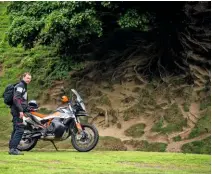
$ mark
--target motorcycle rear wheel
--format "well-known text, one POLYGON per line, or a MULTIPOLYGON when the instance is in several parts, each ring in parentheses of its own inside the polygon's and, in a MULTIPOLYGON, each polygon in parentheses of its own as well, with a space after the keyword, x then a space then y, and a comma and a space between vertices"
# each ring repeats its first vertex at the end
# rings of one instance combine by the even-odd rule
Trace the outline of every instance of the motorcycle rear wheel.
POLYGON ((36 138, 31 138, 33 139, 29 138, 24 138, 26 139, 21 139, 21 140, 17 148, 18 150, 23 151, 29 151, 35 147, 37 143, 38 139, 36 138))

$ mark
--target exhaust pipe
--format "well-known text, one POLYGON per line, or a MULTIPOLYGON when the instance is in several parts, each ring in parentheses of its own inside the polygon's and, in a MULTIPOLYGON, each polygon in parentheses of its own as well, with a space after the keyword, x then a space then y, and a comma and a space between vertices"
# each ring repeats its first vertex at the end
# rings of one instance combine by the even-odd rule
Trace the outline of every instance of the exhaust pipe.
POLYGON ((41 137, 43 135, 40 133, 37 133, 33 134, 26 134, 22 136, 24 137, 21 137, 27 139, 28 138, 32 138, 41 137))
POLYGON ((43 135, 40 133, 35 133, 37 134, 33 134, 31 137, 31 138, 40 137, 43 135))
POLYGON ((41 138, 44 140, 54 140, 55 138, 55 136, 53 135, 49 135, 41 138))

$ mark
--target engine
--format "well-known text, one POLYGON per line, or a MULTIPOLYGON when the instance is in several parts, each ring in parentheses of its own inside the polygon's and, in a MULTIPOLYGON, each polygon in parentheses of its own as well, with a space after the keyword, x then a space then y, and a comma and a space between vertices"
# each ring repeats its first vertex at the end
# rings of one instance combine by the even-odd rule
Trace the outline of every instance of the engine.
POLYGON ((54 118, 51 123, 49 127, 47 129, 47 134, 49 133, 54 134, 55 138, 61 138, 66 130, 66 126, 61 122, 60 118, 54 118))

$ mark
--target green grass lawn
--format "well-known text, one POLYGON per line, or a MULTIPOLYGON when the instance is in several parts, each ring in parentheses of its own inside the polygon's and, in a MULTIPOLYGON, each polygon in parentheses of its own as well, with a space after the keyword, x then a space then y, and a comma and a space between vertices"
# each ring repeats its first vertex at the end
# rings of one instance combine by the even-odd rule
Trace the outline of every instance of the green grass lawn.
POLYGON ((0 174, 26 174, 30 173, 37 174, 51 174, 49 173, 58 174, 81 173, 103 174, 108 173, 124 174, 125 173, 140 173, 144 174, 151 173, 158 174, 156 173, 171 174, 192 174, 199 173, 197 174, 211 173, 210 155, 183 154, 177 153, 163 153, 149 152, 127 151, 93 151, 85 153, 80 153, 75 151, 45 152, 31 151, 33 152, 25 152, 25 155, 21 156, 10 156, 6 151, 0 152, 0 174))

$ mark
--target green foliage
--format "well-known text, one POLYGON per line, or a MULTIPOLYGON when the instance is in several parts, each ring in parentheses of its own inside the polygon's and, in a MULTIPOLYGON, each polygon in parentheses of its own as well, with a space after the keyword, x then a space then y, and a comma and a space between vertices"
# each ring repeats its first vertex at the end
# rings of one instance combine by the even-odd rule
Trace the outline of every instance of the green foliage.
POLYGON ((211 106, 211 96, 207 96, 207 97, 202 98, 200 102, 200 110, 203 110, 211 106))
POLYGON ((165 152, 167 145, 168 144, 162 143, 148 143, 147 141, 141 140, 143 141, 133 140, 127 140, 123 142, 134 147, 135 149, 136 147, 136 150, 140 151, 155 152, 165 152))
POLYGON ((99 37, 102 35, 102 31, 101 22, 98 18, 94 9, 91 2, 76 2, 74 1, 70 2, 12 2, 8 7, 8 12, 11 16, 12 22, 9 32, 8 39, 9 37, 9 45, 16 46, 21 43, 25 48, 32 48, 34 45, 34 43, 52 44, 58 48, 61 48, 65 46, 64 44, 68 42, 72 48, 72 52, 77 50, 74 50, 78 44, 87 42, 91 36, 95 35, 99 37))
POLYGON ((158 132, 162 131, 162 130, 164 119, 165 118, 161 117, 158 122, 156 122, 153 126, 151 130, 154 132, 158 132))
POLYGON ((180 111, 176 103, 172 104, 167 110, 166 108, 164 118, 168 123, 175 123, 179 122, 182 118, 183 116, 180 111))
POLYGON ((140 106, 141 107, 145 105, 149 105, 154 106, 156 105, 155 96, 155 92, 151 92, 153 91, 153 86, 149 84, 149 85, 142 89, 139 93, 139 102, 138 102, 140 106))
POLYGON ((173 139, 175 142, 183 140, 181 138, 181 136, 177 135, 179 136, 173 137, 173 139))
POLYGON ((99 143, 98 143, 96 148, 94 149, 99 150, 109 151, 107 150, 114 151, 121 151, 119 150, 123 151, 126 150, 126 146, 125 148, 124 145, 122 141, 118 138, 107 136, 102 137, 102 135, 99 140, 99 143))
POLYGON ((189 138, 193 138, 198 136, 204 133, 210 132, 211 130, 211 110, 209 107, 202 115, 202 116, 198 121, 195 126, 192 130, 190 134, 189 133, 189 138))
POLYGON ((97 36, 101 36, 102 34, 101 22, 96 19, 95 16, 95 11, 86 9, 86 10, 79 13, 74 14, 71 16, 66 14, 71 12, 67 10, 64 10, 61 14, 61 10, 55 11, 50 14, 46 19, 45 21, 45 25, 41 33, 42 42, 45 43, 52 42, 54 45, 65 46, 61 43, 65 43, 67 39, 67 36, 70 40, 74 40, 71 44, 83 43, 89 40, 89 36, 94 35, 92 34, 97 34, 97 36))
POLYGON ((118 22, 122 29, 123 28, 137 28, 142 31, 147 31, 148 29, 148 20, 147 15, 142 14, 141 16, 135 9, 130 9, 122 16, 121 16, 119 21, 118 22))
POLYGON ((136 124, 132 126, 126 130, 124 132, 126 136, 130 136, 134 138, 141 137, 144 133, 145 124, 141 123, 140 124, 136 124))
POLYGON ((106 105, 111 106, 111 102, 107 95, 105 94, 101 96, 97 101, 97 103, 104 105, 106 105))
POLYGON ((162 134, 169 133, 176 131, 181 131, 184 125, 185 127, 187 122, 186 120, 183 116, 179 110, 178 106, 175 104, 174 104, 169 107, 169 108, 165 110, 164 117, 161 117, 159 121, 155 123, 156 124, 152 127, 152 131, 157 132, 164 133, 162 134), (165 127, 164 124, 164 119, 167 123, 167 125, 165 127))
POLYGON ((136 104, 135 106, 131 107, 128 109, 124 111, 124 115, 123 116, 124 121, 127 121, 133 118, 134 118, 138 117, 141 112, 142 108, 141 109, 140 105, 136 104))
POLYGON ((154 126, 153 126, 151 130, 154 132, 158 132, 163 134, 170 133, 177 131, 181 131, 182 130, 182 126, 186 124, 186 122, 182 122, 182 124, 178 125, 177 125, 173 123, 166 124, 168 125, 164 127, 163 126, 162 124, 161 126, 161 121, 157 121, 159 122, 156 122, 154 126))
POLYGON ((183 107, 185 112, 189 112, 189 104, 188 103, 184 103, 183 107))
POLYGON ((211 137, 209 137, 205 139, 204 140, 192 142, 184 145, 182 147, 182 151, 185 153, 190 153, 205 154, 211 154, 211 137))
POLYGON ((9 29, 8 40, 10 45, 13 46, 18 46, 16 45, 21 44, 26 48, 30 48, 33 46, 33 42, 37 39, 38 34, 44 24, 42 20, 40 21, 36 21, 34 18, 30 17, 21 16, 15 18, 9 29))
POLYGON ((103 36, 105 29, 106 31, 111 27, 107 24, 115 23, 122 28, 136 28, 145 32, 148 28, 148 22, 149 15, 144 12, 139 12, 132 7, 125 8, 124 3, 112 2, 88 2, 90 1, 82 2, 75 1, 67 2, 46 2, 11 2, 8 6, 7 11, 11 19, 11 25, 9 31, 8 39, 10 45, 15 46, 22 44, 26 48, 31 48, 38 44, 53 45, 63 51, 62 54, 68 53, 74 56, 80 49, 81 45, 89 43, 93 39, 103 36), (114 16, 108 21, 104 20, 109 16, 114 16), (123 8, 127 9, 124 11, 121 9, 123 8))

